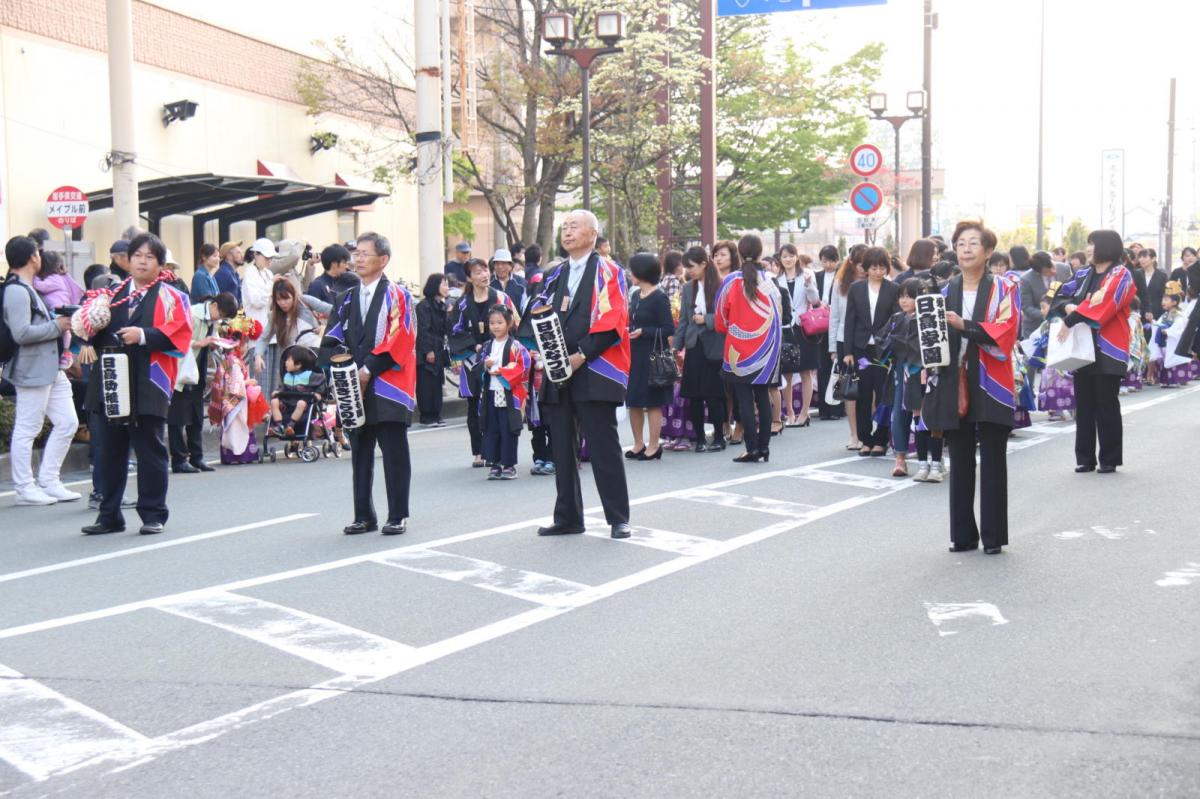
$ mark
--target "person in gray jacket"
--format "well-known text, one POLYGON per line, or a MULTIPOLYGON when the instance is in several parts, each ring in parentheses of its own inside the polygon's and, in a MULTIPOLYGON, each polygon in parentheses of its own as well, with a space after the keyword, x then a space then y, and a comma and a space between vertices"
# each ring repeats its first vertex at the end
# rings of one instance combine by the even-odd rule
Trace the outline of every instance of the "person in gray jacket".
POLYGON ((57 502, 79 500, 81 495, 66 488, 61 481, 60 469, 78 425, 70 384, 63 370, 71 362, 62 355, 62 335, 70 326, 69 316, 53 316, 31 284, 41 267, 41 259, 36 239, 20 235, 6 242, 5 256, 9 269, 3 296, 3 317, 17 346, 16 354, 4 365, 3 374, 16 388, 16 412, 10 449, 12 478, 16 488, 16 505, 51 505, 57 502), (33 444, 48 416, 53 426, 46 444, 36 481, 32 469, 33 444))

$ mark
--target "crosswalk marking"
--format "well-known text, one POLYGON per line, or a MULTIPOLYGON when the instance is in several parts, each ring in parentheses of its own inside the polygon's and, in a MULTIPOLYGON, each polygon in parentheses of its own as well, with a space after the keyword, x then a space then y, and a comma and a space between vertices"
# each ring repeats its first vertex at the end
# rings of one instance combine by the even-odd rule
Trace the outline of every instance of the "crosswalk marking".
POLYGON ((795 518, 807 515, 818 509, 818 506, 768 498, 704 489, 695 489, 679 494, 680 499, 744 510, 750 510, 764 513, 795 518))
POLYGON ((573 597, 591 586, 540 573, 513 568, 496 563, 444 552, 417 549, 410 551, 385 554, 372 560, 378 563, 465 584, 543 605, 556 606, 569 606, 573 597))
POLYGON ((133 751, 148 738, 95 710, 9 668, 0 663, 0 758, 36 780, 45 780, 58 771, 95 757, 133 751))
POLYGON ((177 616, 206 624, 234 633, 342 674, 370 677, 389 673, 413 654, 412 647, 306 612, 238 594, 219 592, 158 605, 158 609, 177 616))
POLYGON ((893 488, 897 480, 856 474, 852 474, 820 469, 798 470, 788 476, 798 479, 810 480, 856 488, 864 488, 874 490, 889 490, 893 488))
MULTIPOLYGON (((622 542, 685 556, 690 556, 702 554, 721 542, 714 539, 637 525, 632 525, 632 534, 630 538, 621 540, 622 542)), ((602 520, 586 519, 587 535, 601 538, 610 538, 609 525, 602 520)))

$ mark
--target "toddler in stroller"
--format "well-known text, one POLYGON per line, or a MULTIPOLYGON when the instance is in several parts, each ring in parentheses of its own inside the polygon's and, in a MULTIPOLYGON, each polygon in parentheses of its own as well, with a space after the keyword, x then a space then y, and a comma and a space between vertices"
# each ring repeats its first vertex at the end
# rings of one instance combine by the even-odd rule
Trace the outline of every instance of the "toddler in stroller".
POLYGON ((285 350, 280 360, 284 366, 281 387, 274 392, 271 399, 271 434, 281 438, 294 438, 299 430, 302 437, 306 436, 307 419, 312 408, 322 400, 325 389, 325 376, 317 367, 317 354, 305 346, 293 345, 285 350))

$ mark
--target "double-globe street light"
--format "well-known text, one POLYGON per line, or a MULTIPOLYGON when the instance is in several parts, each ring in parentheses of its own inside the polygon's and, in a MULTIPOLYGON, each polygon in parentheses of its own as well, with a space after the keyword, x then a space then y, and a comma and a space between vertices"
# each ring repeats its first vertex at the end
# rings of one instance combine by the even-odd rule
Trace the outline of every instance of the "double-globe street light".
POLYGON ((599 48, 567 48, 564 44, 575 39, 574 26, 571 16, 564 13, 550 13, 543 15, 542 36, 554 46, 546 54, 572 57, 580 67, 582 74, 582 200, 584 209, 591 210, 590 99, 589 86, 590 68, 597 57, 622 51, 615 45, 624 35, 624 17, 619 11, 603 10, 596 13, 596 35, 606 46, 599 48))
POLYGON ((891 123, 894 129, 895 145, 895 159, 893 168, 894 180, 894 247, 900 248, 900 193, 899 184, 900 162, 900 129, 907 121, 923 118, 926 108, 925 91, 909 91, 906 97, 906 104, 911 114, 904 116, 886 116, 888 102, 886 93, 873 93, 869 95, 868 104, 875 118, 885 120, 891 123))

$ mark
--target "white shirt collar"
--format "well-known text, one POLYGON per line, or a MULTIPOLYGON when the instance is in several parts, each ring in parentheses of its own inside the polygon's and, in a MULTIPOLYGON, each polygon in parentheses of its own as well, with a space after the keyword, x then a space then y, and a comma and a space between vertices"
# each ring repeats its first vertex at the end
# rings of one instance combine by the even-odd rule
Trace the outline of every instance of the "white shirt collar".
POLYGON ((371 294, 382 278, 381 274, 369 283, 365 282, 362 285, 362 291, 366 294, 371 294))

